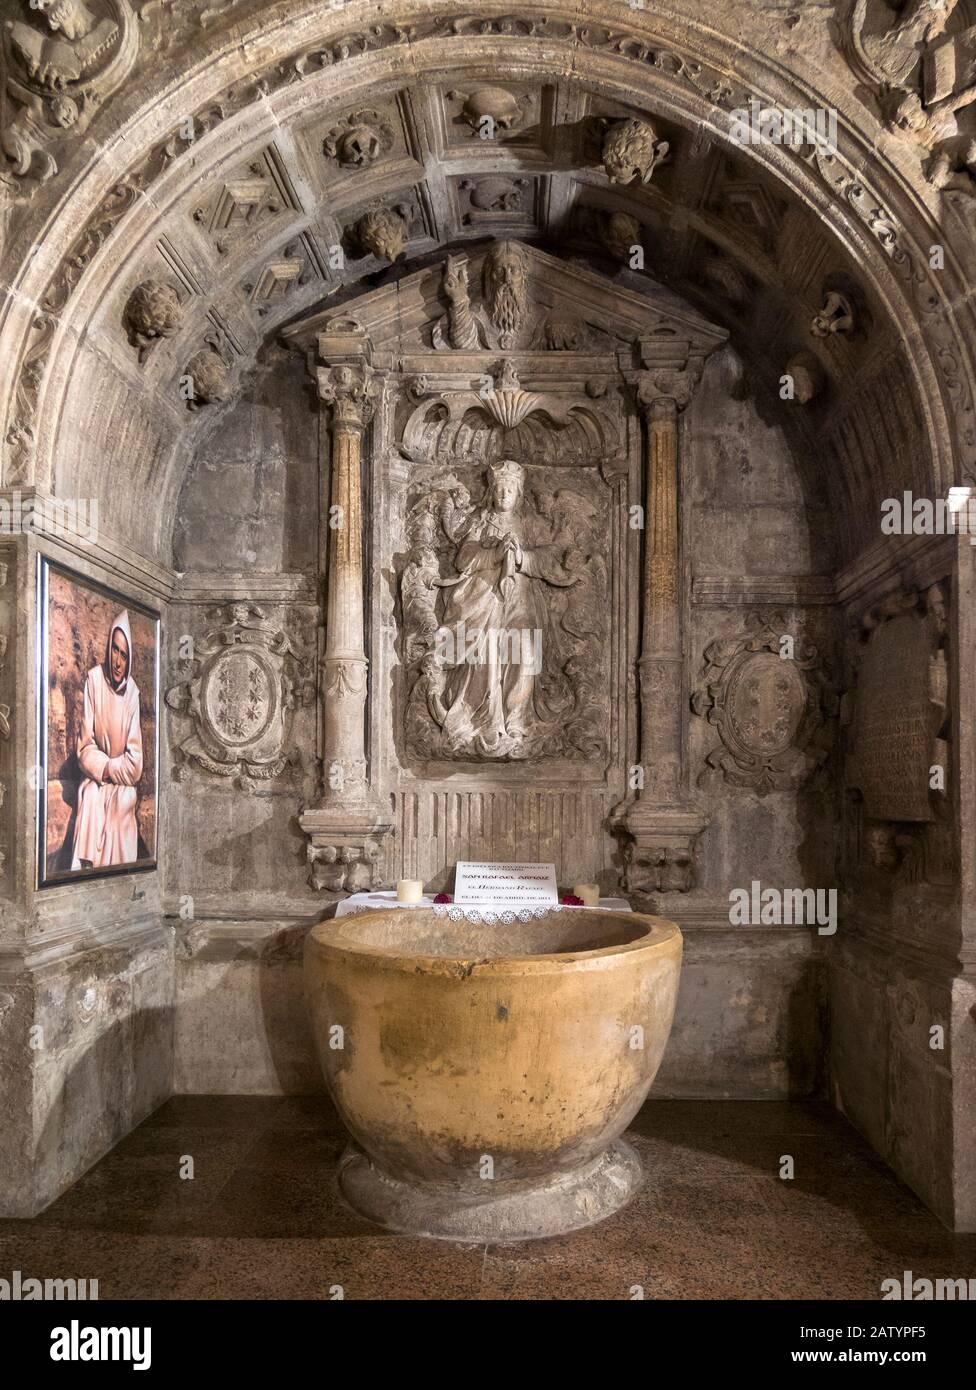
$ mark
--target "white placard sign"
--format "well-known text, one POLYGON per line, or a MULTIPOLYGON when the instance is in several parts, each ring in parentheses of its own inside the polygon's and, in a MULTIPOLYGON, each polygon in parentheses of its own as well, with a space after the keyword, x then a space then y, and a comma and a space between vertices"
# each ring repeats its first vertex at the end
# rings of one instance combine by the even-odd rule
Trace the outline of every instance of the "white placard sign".
POLYGON ((499 908, 513 908, 551 905, 558 901, 554 863, 480 863, 459 861, 456 866, 454 901, 459 904, 489 906, 499 908))

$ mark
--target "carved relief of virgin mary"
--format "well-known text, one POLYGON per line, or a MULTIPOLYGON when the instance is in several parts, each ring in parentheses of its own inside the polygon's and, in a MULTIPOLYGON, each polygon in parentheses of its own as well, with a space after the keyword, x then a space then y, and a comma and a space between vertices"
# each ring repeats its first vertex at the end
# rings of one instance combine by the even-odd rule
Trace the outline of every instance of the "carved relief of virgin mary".
MULTIPOLYGON (((421 674, 414 685, 410 724, 425 753, 453 758, 520 759, 575 750, 596 751, 600 741, 593 734, 594 699, 582 656, 598 634, 587 630, 586 611, 593 603, 592 587, 602 579, 601 561, 569 546, 559 519, 525 500, 525 470, 515 461, 505 460, 488 467, 481 504, 472 506, 468 490, 455 479, 422 498, 412 511, 408 527, 416 541, 403 574, 401 591, 408 655, 421 674), (438 537, 445 539, 438 556, 438 537)), ((583 496, 573 493, 581 537, 596 515, 583 496)), ((561 514, 563 504, 543 493, 551 511, 561 514)), ((601 665, 595 651, 589 654, 594 675, 601 665)))

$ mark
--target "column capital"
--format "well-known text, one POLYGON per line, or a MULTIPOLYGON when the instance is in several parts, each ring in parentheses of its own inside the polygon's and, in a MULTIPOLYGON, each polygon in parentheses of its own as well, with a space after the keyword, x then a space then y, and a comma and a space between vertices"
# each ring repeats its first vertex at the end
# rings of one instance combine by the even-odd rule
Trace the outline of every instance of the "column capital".
POLYGON ((684 369, 666 368, 655 368, 637 373, 635 383, 638 406, 650 420, 674 419, 688 406, 701 379, 702 364, 693 360, 684 369))
POLYGON ((343 364, 318 367, 317 372, 319 398, 332 409, 332 427, 342 427, 361 431, 369 422, 372 416, 375 385, 372 369, 365 362, 355 365, 343 364))

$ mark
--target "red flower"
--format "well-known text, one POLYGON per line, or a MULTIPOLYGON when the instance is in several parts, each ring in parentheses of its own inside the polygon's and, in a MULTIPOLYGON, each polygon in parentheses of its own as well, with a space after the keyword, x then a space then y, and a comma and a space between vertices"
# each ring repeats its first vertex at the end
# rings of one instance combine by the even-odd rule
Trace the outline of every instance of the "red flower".
POLYGON ((567 894, 560 899, 561 905, 576 906, 584 906, 583 899, 573 894, 567 894))
POLYGON ((450 893, 442 892, 436 895, 433 900, 436 904, 449 903, 453 903, 453 897, 450 893))

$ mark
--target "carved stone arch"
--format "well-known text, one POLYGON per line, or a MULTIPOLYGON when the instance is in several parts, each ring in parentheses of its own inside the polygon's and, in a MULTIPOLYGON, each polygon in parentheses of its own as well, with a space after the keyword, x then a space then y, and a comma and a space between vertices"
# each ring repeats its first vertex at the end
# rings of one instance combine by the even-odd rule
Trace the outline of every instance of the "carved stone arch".
MULTIPOLYGON (((714 139, 727 142, 731 110, 751 93, 792 105, 815 103, 818 94, 794 78, 780 60, 756 53, 690 19, 664 21, 650 11, 629 13, 622 22, 617 5, 597 5, 582 29, 574 12, 551 9, 519 19, 487 20, 407 7, 401 23, 351 33, 348 18, 321 1, 303 6, 303 51, 294 54, 294 13, 271 11, 261 16, 261 52, 268 57, 253 86, 238 84, 229 98, 219 79, 222 40, 201 44, 201 57, 187 79, 196 94, 202 132, 192 152, 197 171, 231 138, 241 149, 269 132, 269 112, 279 122, 308 101, 334 102, 339 85, 358 80, 368 69, 381 81, 406 37, 420 63, 430 44, 438 44, 438 67, 456 81, 488 56, 502 68, 517 44, 523 69, 542 71, 556 44, 572 52, 578 80, 596 79, 620 100, 643 106, 687 126, 701 122, 714 139)), ((773 147, 739 152, 765 166, 790 196, 809 206, 855 258, 906 345, 925 423, 933 491, 941 492, 976 452, 972 423, 972 368, 964 341, 965 277, 952 250, 938 278, 929 273, 925 251, 937 229, 907 176, 873 146, 871 125, 852 103, 843 113, 838 156, 773 147)), ((127 257, 153 235, 153 205, 142 195, 152 187, 154 206, 173 202, 185 172, 176 138, 186 99, 175 91, 133 117, 124 131, 131 172, 92 166, 83 171, 65 198, 48 189, 36 201, 36 216, 58 213, 43 255, 25 260, 8 279, 15 289, 5 307, 4 332, 26 362, 15 405, 6 381, 8 472, 34 448, 34 462, 15 476, 50 487, 73 344, 83 339, 89 319, 127 257), (174 137, 159 143, 160 124, 174 137)), ((73 490, 102 491, 105 481, 96 460, 79 460, 73 490)), ((25 223, 13 229, 13 257, 31 241, 25 223)), ((151 467, 155 479, 163 479, 168 465, 162 456, 151 467)), ((176 480, 166 476, 165 499, 171 503, 176 480)), ((134 507, 130 522, 157 508, 134 507)), ((66 471, 58 481, 62 491, 73 487, 66 471)))

